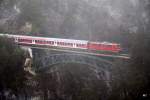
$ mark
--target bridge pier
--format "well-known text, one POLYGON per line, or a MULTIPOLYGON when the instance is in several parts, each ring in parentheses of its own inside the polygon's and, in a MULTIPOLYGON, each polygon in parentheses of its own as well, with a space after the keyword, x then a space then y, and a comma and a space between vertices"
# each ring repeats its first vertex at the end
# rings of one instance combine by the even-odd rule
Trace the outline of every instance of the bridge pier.
POLYGON ((35 75, 35 73, 32 69, 33 56, 32 49, 29 47, 20 47, 26 52, 27 52, 28 55, 25 61, 24 66, 24 70, 28 72, 32 75, 35 75))

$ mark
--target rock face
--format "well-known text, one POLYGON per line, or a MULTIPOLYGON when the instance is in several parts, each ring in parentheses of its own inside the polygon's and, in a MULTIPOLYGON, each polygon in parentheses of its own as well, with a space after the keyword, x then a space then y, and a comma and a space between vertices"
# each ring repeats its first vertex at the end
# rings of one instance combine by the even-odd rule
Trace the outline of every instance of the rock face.
POLYGON ((24 26, 21 27, 19 31, 21 32, 28 33, 32 31, 32 24, 28 22, 26 22, 24 26))

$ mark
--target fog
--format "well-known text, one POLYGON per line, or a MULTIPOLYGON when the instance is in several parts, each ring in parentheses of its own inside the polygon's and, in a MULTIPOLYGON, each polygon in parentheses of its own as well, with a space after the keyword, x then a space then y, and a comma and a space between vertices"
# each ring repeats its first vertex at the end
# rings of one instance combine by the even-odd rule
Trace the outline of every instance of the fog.
POLYGON ((7 23, 11 23, 14 25, 18 24, 22 26, 23 26, 25 22, 30 22, 33 26, 33 32, 36 32, 42 34, 46 34, 55 37, 75 38, 78 39, 86 39, 98 41, 108 40, 118 35, 119 34, 127 32, 128 33, 136 33, 140 32, 145 31, 149 22, 148 11, 147 13, 146 7, 149 3, 149 1, 147 0, 141 0, 143 1, 135 0, 81 0, 21 0, 17 1, 17 0, 12 3, 10 7, 5 7, 5 5, 10 5, 6 3, 10 0, 3 0, 1 8, 1 21, 2 19, 1 24, 7 23))

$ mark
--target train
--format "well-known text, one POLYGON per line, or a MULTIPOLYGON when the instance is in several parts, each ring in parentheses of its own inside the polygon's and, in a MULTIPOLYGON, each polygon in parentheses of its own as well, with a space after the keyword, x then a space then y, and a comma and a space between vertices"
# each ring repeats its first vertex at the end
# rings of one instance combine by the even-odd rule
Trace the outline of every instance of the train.
POLYGON ((121 52, 122 48, 121 48, 120 44, 116 43, 104 42, 97 42, 85 40, 81 40, 69 39, 56 38, 42 37, 34 36, 18 35, 4 34, 0 34, 0 36, 4 36, 10 38, 12 38, 15 43, 23 45, 28 45, 39 46, 54 47, 58 47, 60 48, 81 50, 81 49, 83 50, 98 51, 114 53, 118 53, 121 52))

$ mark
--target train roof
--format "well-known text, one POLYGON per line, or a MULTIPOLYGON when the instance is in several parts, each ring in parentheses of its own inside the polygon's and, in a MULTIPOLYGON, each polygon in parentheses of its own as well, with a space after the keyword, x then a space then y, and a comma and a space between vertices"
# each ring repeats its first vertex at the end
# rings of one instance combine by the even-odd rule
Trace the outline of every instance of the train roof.
POLYGON ((89 43, 99 44, 112 45, 121 45, 118 43, 114 43, 103 41, 105 42, 91 42, 89 43))
POLYGON ((78 43, 85 43, 89 42, 85 40, 80 40, 70 39, 56 38, 45 37, 33 36, 19 35, 3 34, 0 34, 0 35, 12 37, 20 37, 24 38, 22 37, 35 39, 42 40, 46 40, 57 41, 62 42, 60 41, 64 42, 65 40, 65 42, 78 43))

